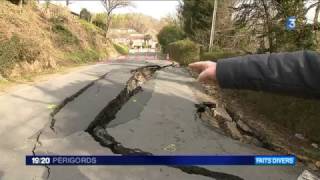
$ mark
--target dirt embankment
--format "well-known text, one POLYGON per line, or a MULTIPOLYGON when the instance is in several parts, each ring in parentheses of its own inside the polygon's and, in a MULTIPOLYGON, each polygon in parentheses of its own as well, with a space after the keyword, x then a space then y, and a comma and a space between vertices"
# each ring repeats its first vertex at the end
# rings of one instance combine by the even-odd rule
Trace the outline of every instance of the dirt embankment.
POLYGON ((103 30, 88 22, 83 20, 76 16, 71 14, 66 8, 50 4, 41 4, 33 3, 25 5, 22 8, 7 1, 0 1, 0 76, 7 79, 41 72, 47 69, 52 69, 69 65, 92 62, 100 60, 116 54, 111 42, 104 35, 103 30))

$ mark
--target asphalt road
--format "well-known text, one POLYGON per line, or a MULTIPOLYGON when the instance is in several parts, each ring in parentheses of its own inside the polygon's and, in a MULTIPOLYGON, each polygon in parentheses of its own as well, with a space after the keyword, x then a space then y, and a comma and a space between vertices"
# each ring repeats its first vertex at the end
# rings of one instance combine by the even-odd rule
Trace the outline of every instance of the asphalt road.
POLYGON ((132 76, 131 70, 146 66, 151 64, 166 65, 171 62, 154 60, 139 60, 135 57, 128 57, 121 60, 88 66, 67 74, 55 76, 46 81, 37 83, 33 85, 22 85, 7 93, 0 96, 0 152, 1 156, 0 165, 0 179, 50 179, 54 180, 71 179, 85 180, 90 179, 117 179, 121 180, 160 179, 236 179, 263 180, 268 179, 277 180, 296 179, 303 170, 303 166, 291 167, 216 166, 206 166, 206 173, 187 173, 181 169, 163 166, 66 166, 36 167, 25 166, 25 155, 39 154, 62 155, 111 155, 115 153, 121 154, 122 150, 115 150, 103 146, 93 138, 92 134, 85 131, 101 111, 115 114, 115 118, 110 118, 105 131, 124 147, 131 149, 137 148, 143 151, 155 154, 276 154, 265 149, 234 140, 216 131, 195 116, 196 111, 195 104, 206 100, 197 83, 184 68, 170 67, 156 71, 151 79, 147 79, 141 86, 143 90, 136 93, 131 97, 126 97, 127 101, 123 103, 114 99, 128 86, 127 82, 132 76), (118 112, 113 110, 119 106, 118 112), (115 103, 110 105, 111 100, 115 103), (223 174, 223 178, 219 175, 223 174))

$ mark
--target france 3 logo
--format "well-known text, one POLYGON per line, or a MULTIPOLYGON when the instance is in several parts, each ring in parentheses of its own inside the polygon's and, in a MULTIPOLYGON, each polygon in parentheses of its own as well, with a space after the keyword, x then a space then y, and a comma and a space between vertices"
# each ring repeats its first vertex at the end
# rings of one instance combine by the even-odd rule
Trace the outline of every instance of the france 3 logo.
POLYGON ((291 16, 287 18, 286 23, 286 29, 289 30, 294 30, 296 26, 296 17, 295 16, 291 16))

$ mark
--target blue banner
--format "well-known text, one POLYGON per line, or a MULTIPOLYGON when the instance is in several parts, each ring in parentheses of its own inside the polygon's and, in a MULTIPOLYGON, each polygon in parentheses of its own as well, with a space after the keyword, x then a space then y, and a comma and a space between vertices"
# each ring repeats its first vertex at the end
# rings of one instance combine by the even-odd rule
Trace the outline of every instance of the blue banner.
POLYGON ((294 166, 296 162, 296 156, 264 156, 236 155, 210 156, 206 155, 194 156, 189 155, 167 156, 142 156, 138 155, 126 156, 115 155, 109 156, 52 156, 41 155, 37 156, 26 156, 26 165, 285 165, 294 166))

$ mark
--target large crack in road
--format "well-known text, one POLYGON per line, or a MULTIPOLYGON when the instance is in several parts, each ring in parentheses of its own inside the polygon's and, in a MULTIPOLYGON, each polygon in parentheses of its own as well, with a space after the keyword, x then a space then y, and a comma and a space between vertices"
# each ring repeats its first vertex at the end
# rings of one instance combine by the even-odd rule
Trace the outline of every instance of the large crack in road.
MULTIPOLYGON (((96 79, 92 81, 80 89, 75 93, 70 96, 65 98, 62 102, 58 104, 50 114, 50 122, 49 120, 50 125, 50 129, 54 132, 55 132, 54 126, 56 121, 55 119, 55 115, 69 103, 76 99, 78 97, 88 89, 93 86, 96 82, 104 78, 105 78, 108 73, 108 72, 100 76, 96 79)), ((36 137, 36 141, 32 149, 32 154, 35 155, 36 155, 36 150, 39 145, 41 145, 41 143, 40 138, 43 132, 43 129, 42 129, 37 133, 36 137)), ((45 167, 47 170, 47 177, 45 178, 49 179, 51 172, 51 170, 49 166, 45 165, 45 167)))
MULTIPOLYGON (((173 66, 172 63, 171 65, 163 66, 154 65, 141 67, 133 71, 132 77, 127 81, 126 86, 118 95, 118 96, 107 104, 100 112, 90 124, 86 131, 102 146, 107 148, 111 150, 114 154, 129 155, 153 155, 152 153, 148 152, 138 149, 134 149, 125 147, 107 132, 106 128, 109 123, 114 119, 115 119, 117 114, 125 104, 129 101, 131 97, 142 91, 141 85, 145 83, 150 79, 151 79, 155 72, 169 66, 173 66)), ((196 166, 167 166, 178 169, 186 173, 191 174, 204 176, 212 178, 219 180, 241 180, 242 178, 234 175, 218 172, 211 171, 205 168, 196 166)))
MULTIPOLYGON (((131 71, 132 75, 133 74, 126 84, 125 88, 123 89, 115 99, 109 103, 109 108, 105 107, 101 112, 105 112, 107 110, 111 112, 107 113, 100 113, 90 125, 93 126, 97 123, 98 124, 105 124, 110 123, 103 120, 108 119, 112 119, 116 117, 114 116, 109 117, 109 115, 114 114, 120 110, 122 106, 117 106, 118 102, 118 98, 122 100, 122 105, 130 99, 126 99, 126 97, 130 97, 132 96, 141 90, 141 88, 136 88, 141 86, 144 82, 151 78, 155 71, 171 66, 173 66, 173 64, 163 66, 155 65, 151 65, 140 67, 131 71), (110 111, 111 107, 113 107, 113 111, 110 111)), ((55 116, 57 114, 69 103, 73 101, 91 87, 97 82, 105 78, 108 72, 100 76, 96 79, 87 84, 76 92, 70 96, 66 97, 62 102, 58 104, 50 114, 49 126, 52 131, 56 133, 55 130, 55 125, 56 121, 55 116)), ((32 149, 32 154, 36 156, 36 151, 38 146, 42 145, 40 138, 43 132, 44 128, 43 127, 36 135, 35 141, 34 145, 32 149)), ((47 170, 47 174, 46 178, 49 179, 51 174, 51 170, 49 166, 44 166, 47 170)))
POLYGON ((141 87, 142 84, 149 80, 156 71, 164 68, 169 66, 150 65, 148 66, 144 66, 134 70, 132 72, 133 75, 131 77, 127 82, 125 88, 120 92, 116 98, 109 102, 107 106, 104 107, 96 117, 90 124, 87 130, 89 132, 91 132, 95 127, 100 126, 104 127, 106 125, 112 120, 114 119, 117 113, 126 102, 133 96, 142 90, 141 87))
MULTIPOLYGON (((108 133, 106 129, 107 125, 114 119, 115 119, 117 114, 126 103, 135 95, 143 90, 141 86, 153 77, 154 73, 157 71, 167 67, 173 67, 175 64, 165 65, 166 66, 152 65, 144 66, 131 71, 132 75, 130 79, 128 80, 124 89, 111 101, 106 105, 94 119, 90 124, 86 130, 100 145, 109 149, 115 154, 128 155, 148 155, 152 156, 154 154, 138 149, 128 148, 124 146, 108 133)), ((243 178, 230 174, 223 173, 219 172, 215 172, 202 167, 196 166, 167 166, 169 167, 181 170, 183 172, 188 174, 199 175, 219 180, 242 180, 243 178)), ((104 78, 109 73, 106 73, 101 76, 95 80, 89 83, 72 95, 64 99, 50 114, 50 129, 55 132, 54 126, 56 121, 54 116, 69 103, 73 101, 98 81, 104 78)), ((35 155, 37 147, 41 145, 41 141, 40 138, 43 132, 43 129, 38 132, 36 137, 36 141, 32 150, 32 154, 35 155)), ((47 170, 47 174, 46 178, 49 179, 51 174, 51 170, 49 166, 44 166, 47 170)))
POLYGON ((59 111, 65 107, 68 103, 72 101, 78 97, 88 89, 92 86, 98 81, 105 78, 108 73, 108 72, 100 76, 96 79, 93 81, 89 83, 85 86, 79 90, 74 94, 64 99, 60 104, 56 106, 52 112, 51 111, 50 115, 51 120, 50 127, 53 131, 55 131, 54 126, 56 121, 54 117, 59 111))

